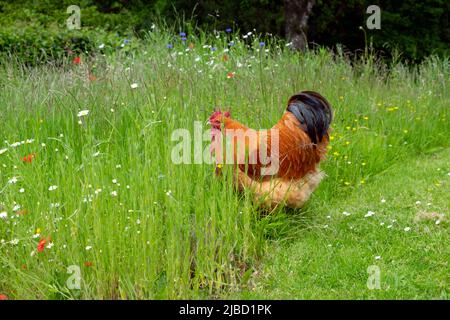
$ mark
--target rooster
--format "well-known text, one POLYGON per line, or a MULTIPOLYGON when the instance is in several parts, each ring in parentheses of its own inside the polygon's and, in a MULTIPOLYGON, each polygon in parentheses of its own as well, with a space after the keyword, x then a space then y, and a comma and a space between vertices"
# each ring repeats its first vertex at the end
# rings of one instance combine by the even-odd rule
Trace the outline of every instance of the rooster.
POLYGON ((215 111, 209 118, 209 123, 212 128, 212 149, 217 162, 216 172, 220 171, 222 164, 230 162, 227 156, 227 152, 232 153, 232 162, 236 167, 236 172, 234 176, 240 190, 248 188, 253 192, 255 199, 265 207, 273 208, 281 204, 294 208, 301 208, 326 174, 318 169, 318 164, 325 157, 329 140, 329 130, 332 119, 332 109, 328 101, 321 94, 311 91, 303 91, 289 98, 286 110, 278 123, 269 130, 253 130, 231 118, 230 112, 215 111), (223 149, 223 137, 231 143, 232 149, 223 149))

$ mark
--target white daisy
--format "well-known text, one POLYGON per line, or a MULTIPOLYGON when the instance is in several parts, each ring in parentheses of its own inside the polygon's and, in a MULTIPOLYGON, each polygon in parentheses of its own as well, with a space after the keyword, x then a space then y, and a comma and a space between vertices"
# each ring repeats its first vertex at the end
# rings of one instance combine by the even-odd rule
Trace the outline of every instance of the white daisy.
POLYGON ((78 117, 88 116, 87 115, 89 114, 90 110, 85 109, 87 110, 82 110, 78 112, 78 117))
POLYGON ((12 178, 8 180, 9 185, 10 184, 14 184, 18 181, 17 177, 12 177, 12 178))
POLYGON ((48 188, 49 191, 53 191, 57 189, 59 187, 55 185, 53 185, 48 188))
POLYGON ((139 88, 137 87, 140 86, 136 83, 134 83, 129 86, 133 89, 139 88))
POLYGON ((363 217, 370 217, 374 215, 376 213, 372 211, 368 211, 368 213, 363 217))

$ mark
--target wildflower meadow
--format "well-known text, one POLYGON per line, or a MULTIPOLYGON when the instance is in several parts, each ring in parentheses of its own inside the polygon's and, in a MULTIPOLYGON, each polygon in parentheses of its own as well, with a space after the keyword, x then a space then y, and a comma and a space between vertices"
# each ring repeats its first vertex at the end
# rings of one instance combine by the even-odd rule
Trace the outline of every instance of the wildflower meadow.
POLYGON ((0 70, 0 295, 9 299, 217 299, 221 298, 350 299, 448 299, 450 282, 447 266, 450 260, 448 222, 450 199, 450 74, 448 58, 430 57, 415 65, 393 60, 386 63, 370 50, 356 58, 341 50, 311 49, 303 52, 292 50, 290 42, 252 32, 237 34, 230 28, 208 33, 185 29, 178 32, 154 25, 142 41, 126 37, 117 48, 99 41, 96 53, 74 53, 62 60, 31 66, 20 62, 14 55, 2 56, 0 70), (212 162, 174 163, 175 130, 183 130, 191 134, 189 155, 193 155, 194 144, 208 151, 208 138, 194 138, 195 124, 206 133, 208 116, 217 108, 231 112, 232 117, 255 129, 272 127, 281 117, 289 97, 302 90, 315 90, 326 96, 335 111, 327 156, 321 167, 326 177, 303 209, 293 210, 281 206, 271 211, 259 209, 248 192, 239 193, 227 175, 217 177, 212 162))

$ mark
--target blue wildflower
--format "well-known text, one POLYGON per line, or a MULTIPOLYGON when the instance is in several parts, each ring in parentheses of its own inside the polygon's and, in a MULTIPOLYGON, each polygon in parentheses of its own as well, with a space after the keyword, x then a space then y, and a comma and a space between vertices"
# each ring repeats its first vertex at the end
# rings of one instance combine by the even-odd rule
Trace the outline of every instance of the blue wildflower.
POLYGON ((224 30, 228 33, 231 33, 232 31, 233 30, 229 27, 224 30))
POLYGON ((126 44, 127 44, 131 41, 128 39, 124 39, 123 43, 126 44))
POLYGON ((182 37, 181 39, 183 42, 187 40, 187 38, 186 37, 182 37))
POLYGON ((260 47, 264 47, 265 46, 265 42, 261 42, 259 43, 260 47))
POLYGON ((173 47, 173 45, 169 43, 169 45, 168 43, 166 47, 169 49, 172 49, 173 47))
POLYGON ((218 49, 215 47, 211 47, 211 51, 216 51, 218 49))
POLYGON ((179 36, 180 34, 180 37, 186 37, 186 33, 184 32, 180 32, 179 36))

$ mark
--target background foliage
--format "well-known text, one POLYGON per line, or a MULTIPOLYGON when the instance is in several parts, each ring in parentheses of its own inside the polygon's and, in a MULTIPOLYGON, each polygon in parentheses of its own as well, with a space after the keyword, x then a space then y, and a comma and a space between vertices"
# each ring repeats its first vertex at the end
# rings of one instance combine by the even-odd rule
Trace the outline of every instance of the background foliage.
MULTIPOLYGON (((31 0, 21 0, 12 2, 0 0, 0 51, 13 53, 29 62, 61 56, 71 52, 95 50, 100 42, 120 48, 123 40, 133 36, 142 37, 156 21, 163 23, 161 18, 178 33, 189 21, 193 28, 200 27, 204 30, 224 30, 230 26, 235 31, 246 32, 253 31, 284 36, 283 1, 254 0, 217 2, 213 0, 207 0, 196 2, 185 0, 168 1, 164 0, 124 0, 120 1, 104 0, 87 0, 75 1, 82 10, 82 29, 70 31, 66 27, 66 20, 69 16, 65 9, 70 5, 75 4, 73 0, 56 1, 52 0, 37 1, 31 0)), ((361 0, 340 1, 336 0, 317 0, 310 18, 308 37, 310 43, 333 47, 340 44, 352 52, 364 49, 370 41, 375 49, 390 53, 397 48, 406 59, 416 61, 431 54, 448 55, 450 42, 448 16, 450 9, 450 3, 444 0, 428 0, 419 2, 411 0, 405 0, 393 2, 384 0, 375 1, 361 0), (364 12, 369 4, 378 4, 382 11, 382 30, 369 30, 361 31, 359 27, 364 26, 368 15, 364 12)))

